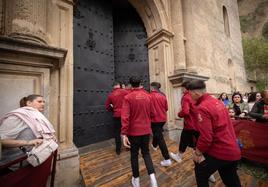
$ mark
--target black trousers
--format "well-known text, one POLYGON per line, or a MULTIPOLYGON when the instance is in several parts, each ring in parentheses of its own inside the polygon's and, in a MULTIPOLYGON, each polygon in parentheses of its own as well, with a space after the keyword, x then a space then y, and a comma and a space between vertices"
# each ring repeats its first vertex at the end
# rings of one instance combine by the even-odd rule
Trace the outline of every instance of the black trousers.
POLYGON ((219 173, 222 180, 226 187, 241 187, 240 179, 239 178, 237 174, 237 161, 230 161, 220 160, 215 158, 208 155, 204 155, 206 159, 202 162, 199 164, 200 163, 195 163, 195 173, 197 185, 199 187, 209 187, 208 177, 218 170, 219 173))
POLYGON ((179 150, 180 153, 184 153, 187 147, 192 147, 192 148, 196 147, 196 142, 199 136, 199 132, 194 130, 183 129, 181 133, 180 139, 179 150))
POLYGON ((116 148, 117 151, 120 151, 121 149, 121 118, 119 117, 114 117, 114 133, 116 148))
POLYGON ((128 137, 131 145, 130 151, 131 155, 131 164, 133 176, 134 177, 136 178, 139 177, 139 166, 138 159, 139 149, 141 149, 141 152, 149 175, 153 173, 155 173, 151 157, 149 151, 149 145, 150 135, 148 134, 149 135, 137 136, 130 136, 128 137))
POLYGON ((151 123, 151 126, 153 134, 153 138, 152 145, 155 147, 159 146, 159 147, 161 151, 162 155, 164 158, 166 160, 170 158, 169 155, 165 140, 164 141, 163 132, 163 127, 165 123, 166 122, 159 122, 157 123, 151 123))

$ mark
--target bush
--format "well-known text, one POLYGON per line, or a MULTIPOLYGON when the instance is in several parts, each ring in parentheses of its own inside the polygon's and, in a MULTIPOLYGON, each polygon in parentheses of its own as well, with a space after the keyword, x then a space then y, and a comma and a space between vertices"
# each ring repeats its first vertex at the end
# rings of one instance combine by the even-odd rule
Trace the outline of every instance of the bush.
POLYGON ((245 33, 252 27, 253 20, 254 22, 254 18, 253 14, 250 14, 246 16, 240 16, 240 22, 241 30, 244 34, 245 33))
POLYGON ((263 27, 262 30, 262 35, 265 39, 266 40, 268 41, 268 22, 266 22, 263 27))
POLYGON ((267 74, 268 68, 268 42, 262 39, 253 38, 243 37, 242 41, 243 45, 244 59, 247 72, 251 72, 253 71, 258 72, 257 75, 257 82, 256 86, 261 90, 268 87, 268 72, 267 74))

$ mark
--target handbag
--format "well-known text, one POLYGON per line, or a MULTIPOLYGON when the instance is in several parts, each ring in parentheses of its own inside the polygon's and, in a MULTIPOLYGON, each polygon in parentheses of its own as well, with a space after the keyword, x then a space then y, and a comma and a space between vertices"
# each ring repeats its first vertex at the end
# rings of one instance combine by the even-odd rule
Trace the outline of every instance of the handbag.
POLYGON ((44 139, 42 144, 37 147, 34 147, 31 151, 27 153, 28 155, 27 161, 34 167, 41 165, 44 161, 46 161, 51 154, 58 148, 58 144, 52 139, 44 139))

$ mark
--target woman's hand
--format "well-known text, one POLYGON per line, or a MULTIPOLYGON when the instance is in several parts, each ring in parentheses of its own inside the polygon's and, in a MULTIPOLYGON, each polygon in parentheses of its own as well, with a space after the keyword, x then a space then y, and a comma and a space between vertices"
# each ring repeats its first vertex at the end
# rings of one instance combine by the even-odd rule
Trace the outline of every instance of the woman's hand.
POLYGON ((125 135, 123 135, 123 143, 125 147, 130 148, 130 144, 131 145, 127 136, 125 135))
POLYGON ((28 140, 27 145, 32 145, 36 147, 37 147, 43 143, 43 139, 34 139, 29 141, 28 140))
POLYGON ((245 113, 241 113, 239 116, 240 118, 244 118, 245 117, 245 113))

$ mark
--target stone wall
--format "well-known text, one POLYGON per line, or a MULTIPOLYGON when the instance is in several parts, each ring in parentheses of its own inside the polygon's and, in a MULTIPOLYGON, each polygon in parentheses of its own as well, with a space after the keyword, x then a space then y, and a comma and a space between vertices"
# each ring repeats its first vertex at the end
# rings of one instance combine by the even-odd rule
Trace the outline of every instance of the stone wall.
POLYGON ((197 73, 203 75, 210 77, 207 84, 209 92, 214 93, 226 92, 230 93, 235 90, 244 91, 249 91, 250 87, 246 81, 246 76, 244 66, 240 28, 237 3, 238 2, 230 0, 222 0, 218 1, 210 0, 205 1, 197 0, 191 0, 187 1, 184 1, 184 7, 185 25, 188 26, 186 32, 186 46, 189 45, 186 56, 190 56, 186 59, 187 65, 193 63, 197 73), (223 6, 225 6, 227 10, 229 20, 230 36, 226 34, 224 29, 223 6))

